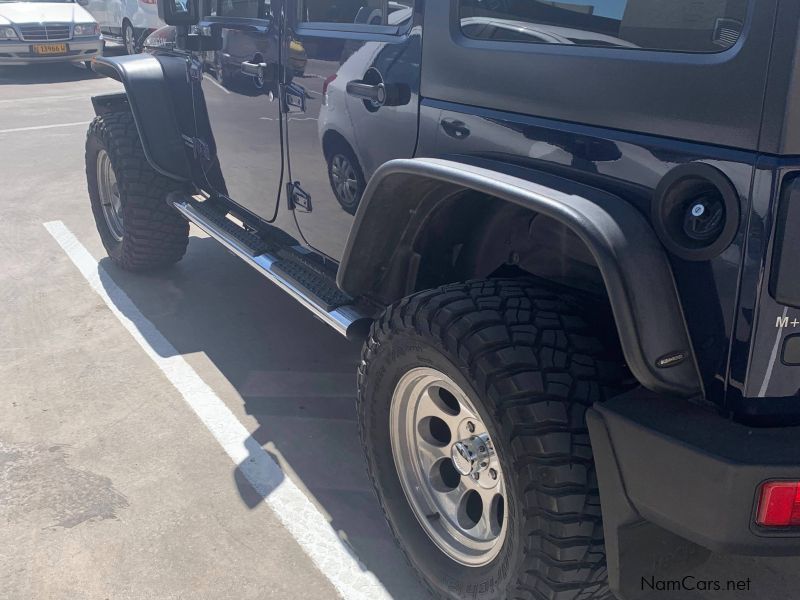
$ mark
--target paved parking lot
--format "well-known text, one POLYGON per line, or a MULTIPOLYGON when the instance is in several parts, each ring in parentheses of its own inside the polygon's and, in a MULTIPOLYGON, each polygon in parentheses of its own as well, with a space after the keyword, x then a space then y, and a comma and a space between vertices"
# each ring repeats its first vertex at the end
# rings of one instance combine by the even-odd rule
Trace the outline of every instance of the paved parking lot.
MULTIPOLYGON (((392 543, 364 471, 353 407, 358 344, 348 343, 211 240, 194 231, 186 259, 173 269, 148 277, 120 272, 105 258, 90 212, 83 170, 83 142, 92 113, 90 95, 118 90, 120 85, 76 66, 0 70, 0 391, 0 598, 278 598, 283 599, 384 598, 427 599, 392 543)), ((716 556, 693 574, 699 579, 751 578, 750 592, 655 594, 653 598, 795 598, 800 581, 797 559, 762 560, 716 556)))

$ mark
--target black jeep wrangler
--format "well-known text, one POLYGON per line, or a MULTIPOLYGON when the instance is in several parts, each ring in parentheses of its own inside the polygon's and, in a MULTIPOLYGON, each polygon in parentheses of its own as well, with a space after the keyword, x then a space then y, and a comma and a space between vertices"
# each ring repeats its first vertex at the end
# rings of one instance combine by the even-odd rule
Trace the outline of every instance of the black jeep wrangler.
POLYGON ((800 555, 800 3, 793 0, 194 0, 161 0, 161 15, 174 29, 174 43, 155 43, 147 55, 97 59, 95 69, 123 82, 126 93, 97 97, 86 149, 88 187, 99 232, 111 258, 125 269, 144 271, 177 262, 185 253, 192 222, 336 330, 365 344, 357 376, 360 428, 370 474, 394 535, 410 563, 437 598, 583 599, 639 596, 641 578, 695 566, 712 551, 756 555, 800 555), (224 86, 209 74, 218 63, 235 70, 224 86))

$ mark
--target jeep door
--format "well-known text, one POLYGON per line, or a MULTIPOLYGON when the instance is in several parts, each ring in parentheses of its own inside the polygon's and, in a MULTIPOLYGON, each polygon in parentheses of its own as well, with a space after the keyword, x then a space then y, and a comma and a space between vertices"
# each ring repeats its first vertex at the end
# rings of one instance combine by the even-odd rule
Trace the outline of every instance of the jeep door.
POLYGON ((201 26, 222 27, 222 50, 201 53, 203 68, 202 89, 218 161, 205 170, 209 191, 226 197, 253 215, 263 220, 272 221, 277 207, 282 169, 282 156, 280 130, 280 111, 277 86, 279 29, 277 20, 273 17, 270 4, 264 0, 212 0, 208 12, 201 22, 201 26))
POLYGON ((342 257, 355 212, 366 182, 380 165, 392 159, 412 157, 416 148, 421 48, 421 15, 416 13, 411 0, 399 2, 382 0, 345 0, 334 4, 321 0, 298 0, 297 10, 290 14, 289 41, 289 60, 293 61, 288 89, 287 135, 290 178, 294 186, 295 216, 304 240, 314 249, 336 260, 342 257))

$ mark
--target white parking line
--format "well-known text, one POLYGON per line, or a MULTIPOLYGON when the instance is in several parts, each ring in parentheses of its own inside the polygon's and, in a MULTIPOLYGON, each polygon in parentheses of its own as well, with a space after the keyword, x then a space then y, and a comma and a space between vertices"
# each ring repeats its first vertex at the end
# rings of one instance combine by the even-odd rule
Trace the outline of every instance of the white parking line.
POLYGON ((203 77, 213 84, 218 88, 227 94, 230 94, 231 92, 215 80, 214 77, 208 76, 203 77))
POLYGON ((89 100, 92 95, 80 94, 75 95, 47 96, 39 96, 23 98, 16 98, 0 100, 0 103, 11 103, 18 102, 28 104, 32 102, 40 101, 74 99, 82 99, 89 100))
POLYGON ((79 122, 58 124, 35 126, 18 128, 6 129, 0 130, 0 134, 20 132, 49 129, 54 128, 59 128, 76 126, 81 125, 85 126, 90 123, 86 121, 79 122))
POLYGON ((249 433, 224 403, 149 320, 143 315, 132 301, 60 220, 43 224, 87 281, 125 328, 170 381, 255 489, 264 499, 284 526, 296 540, 317 567, 329 580, 345 600, 389 600, 391 596, 377 579, 342 541, 323 515, 249 433))

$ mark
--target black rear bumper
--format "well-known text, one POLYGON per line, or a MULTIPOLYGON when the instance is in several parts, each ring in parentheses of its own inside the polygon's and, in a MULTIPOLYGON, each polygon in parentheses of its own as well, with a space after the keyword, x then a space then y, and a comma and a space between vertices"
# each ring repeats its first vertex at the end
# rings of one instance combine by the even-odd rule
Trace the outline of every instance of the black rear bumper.
POLYGON ((800 555, 800 531, 773 531, 757 527, 754 519, 759 487, 764 481, 780 479, 800 480, 800 427, 756 429, 732 422, 710 411, 682 400, 664 398, 643 390, 638 390, 592 408, 587 415, 599 478, 611 587, 623 598, 633 598, 641 577, 653 575, 656 570, 674 572, 704 558, 709 550, 726 553, 754 555, 800 555))

